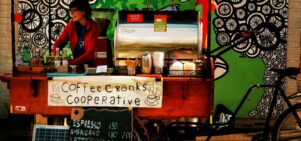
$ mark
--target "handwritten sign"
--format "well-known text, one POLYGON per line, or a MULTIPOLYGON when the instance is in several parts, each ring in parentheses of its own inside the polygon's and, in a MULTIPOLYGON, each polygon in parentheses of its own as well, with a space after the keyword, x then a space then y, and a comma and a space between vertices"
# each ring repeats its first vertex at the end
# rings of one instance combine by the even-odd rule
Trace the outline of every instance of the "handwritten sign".
POLYGON ((127 17, 127 22, 130 23, 142 23, 143 21, 143 14, 128 14, 127 17))
MULTIPOLYGON (((70 127, 70 136, 73 141, 129 141, 133 138, 133 134, 132 130, 133 120, 132 111, 128 111, 128 108, 118 109, 97 109, 92 108, 88 109, 85 109, 83 113, 79 119, 72 119, 70 127)), ((71 114, 76 114, 75 112, 71 114)))
POLYGON ((107 107, 145 107, 158 108, 162 107, 162 102, 163 84, 162 79, 151 78, 147 77, 125 76, 82 76, 78 77, 53 77, 53 79, 48 81, 48 106, 90 106, 107 107))

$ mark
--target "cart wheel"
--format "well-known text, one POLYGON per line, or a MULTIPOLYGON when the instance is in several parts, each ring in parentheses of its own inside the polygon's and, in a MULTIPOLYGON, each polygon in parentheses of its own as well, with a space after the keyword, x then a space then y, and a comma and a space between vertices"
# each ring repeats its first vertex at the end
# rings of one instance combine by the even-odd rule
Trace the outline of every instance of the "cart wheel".
POLYGON ((144 133, 140 133, 142 132, 138 129, 134 127, 133 141, 146 141, 148 140, 144 137, 144 133))
POLYGON ((135 117, 134 126, 133 139, 132 137, 133 141, 150 141, 148 137, 148 134, 146 129, 143 124, 138 117, 135 117))
POLYGON ((199 130, 199 128, 198 123, 190 122, 171 122, 165 129, 161 136, 159 140, 166 141, 183 140, 194 140, 197 135, 197 133, 199 130))
POLYGON ((148 121, 143 123, 145 123, 145 126, 147 130, 150 140, 159 140, 162 134, 166 128, 163 122, 161 121, 163 120, 146 120, 148 121))

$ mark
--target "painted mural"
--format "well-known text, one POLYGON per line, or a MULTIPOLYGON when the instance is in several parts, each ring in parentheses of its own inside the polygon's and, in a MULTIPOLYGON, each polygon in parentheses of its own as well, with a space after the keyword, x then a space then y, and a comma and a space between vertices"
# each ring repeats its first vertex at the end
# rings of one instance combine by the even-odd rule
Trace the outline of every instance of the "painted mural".
MULTIPOLYGON (((71 0, 19 0, 19 13, 21 13, 24 21, 20 24, 19 33, 19 45, 18 52, 23 52, 24 47, 29 47, 29 49, 38 48, 42 48, 46 50, 49 46, 49 40, 51 40, 51 45, 55 42, 64 27, 71 18, 69 14, 68 6, 71 0)), ((170 0, 119 0, 89 0, 92 9, 105 8, 119 10, 141 10, 145 8, 151 8, 157 10, 181 10, 194 9, 194 5, 195 1, 191 0, 181 0, 174 3, 170 0)), ((115 15, 107 35, 109 39, 113 39, 114 29, 114 24, 116 20, 117 16, 115 15)))
MULTIPOLYGON (((273 82, 275 75, 267 70, 269 68, 282 68, 286 67, 286 52, 288 4, 287 0, 278 1, 270 0, 216 0, 217 9, 210 9, 215 11, 211 12, 211 20, 210 37, 212 56, 215 56, 215 92, 214 101, 215 105, 220 104, 226 105, 229 109, 234 110, 243 95, 252 84, 259 83, 264 83, 268 84, 273 82)), ((19 13, 22 13, 23 21, 19 27, 19 43, 17 53, 23 54, 25 48, 29 48, 31 53, 34 48, 42 48, 46 52, 58 37, 64 27, 70 19, 68 5, 72 0, 19 0, 19 13)), ((203 41, 207 40, 207 28, 208 16, 203 12, 208 10, 208 6, 206 7, 208 0, 89 0, 92 9, 106 8, 117 10, 142 10, 146 8, 151 8, 155 10, 187 10, 195 9, 200 10, 202 15, 200 21, 204 22, 204 34, 203 41)), ((243 112, 238 115, 241 117, 266 117, 272 92, 271 88, 257 91, 251 95, 250 100, 242 110, 243 112)), ((114 32, 114 26, 116 21, 117 15, 115 14, 107 32, 107 37, 113 40, 114 32)), ((279 98, 273 116, 279 115, 284 107, 282 99, 279 98)), ((202 46, 206 49, 206 41, 202 46)))
MULTIPOLYGON (((231 100, 226 97, 236 97, 238 102, 250 86, 256 83, 272 84, 275 79, 275 74, 267 69, 272 68, 286 68, 287 37, 287 28, 288 6, 287 0, 278 1, 268 0, 230 0, 232 1, 217 0, 218 9, 216 11, 212 23, 214 30, 214 36, 217 47, 212 50, 216 52, 214 55, 216 64, 215 72, 216 82, 215 103, 224 103, 233 110, 237 106, 223 101, 231 100), (229 47, 232 50, 222 51, 219 51, 229 47), (228 87, 224 87, 228 83, 232 85, 228 87)), ((254 117, 266 117, 268 113, 268 107, 271 101, 273 90, 268 88, 263 91, 257 92, 256 97, 252 95, 253 103, 242 109, 247 112, 245 116, 254 117)), ((279 96, 277 99, 277 104, 273 112, 274 117, 279 115, 284 109, 283 101, 279 96)))

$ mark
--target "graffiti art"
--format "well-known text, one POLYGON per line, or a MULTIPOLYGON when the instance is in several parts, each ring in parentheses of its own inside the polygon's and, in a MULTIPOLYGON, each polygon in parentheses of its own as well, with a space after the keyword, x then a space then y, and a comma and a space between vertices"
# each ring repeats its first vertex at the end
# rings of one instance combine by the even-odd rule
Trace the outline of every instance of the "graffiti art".
MULTIPOLYGON (((288 5, 287 0, 280 0, 282 1, 274 0, 235 0, 227 1, 217 0, 218 8, 216 12, 216 16, 213 21, 213 25, 216 30, 216 40, 219 46, 234 45, 233 50, 250 58, 256 58, 258 57, 262 59, 267 70, 270 68, 284 68, 286 65, 286 54, 287 46, 286 48, 287 38, 287 9, 288 5), (241 43, 237 44, 240 40, 238 40, 241 32, 252 33, 250 37, 241 43)), ((273 93, 271 89, 267 88, 261 100, 255 109, 249 112, 250 117, 260 116, 261 117, 266 117, 268 110, 268 106, 272 93, 273 93)), ((275 74, 269 71, 265 71, 264 79, 264 83, 269 84, 275 81, 275 74)), ((284 109, 282 98, 278 98, 277 105, 273 113, 273 116, 278 116, 284 109)), ((224 59, 219 59, 215 61, 216 66, 220 64, 219 62, 224 59)), ((225 69, 222 73, 227 73, 229 68, 222 68, 225 69)), ((220 74, 217 76, 223 76, 226 74, 220 74)), ((224 64, 228 63, 224 60, 224 64)))

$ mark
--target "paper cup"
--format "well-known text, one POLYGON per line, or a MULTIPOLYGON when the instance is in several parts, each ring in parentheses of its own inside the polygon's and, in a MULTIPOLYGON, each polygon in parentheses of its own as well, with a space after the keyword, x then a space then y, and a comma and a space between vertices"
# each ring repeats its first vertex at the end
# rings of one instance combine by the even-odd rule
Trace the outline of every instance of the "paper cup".
POLYGON ((153 64, 154 66, 159 68, 163 68, 164 64, 164 52, 154 52, 153 55, 153 64))

